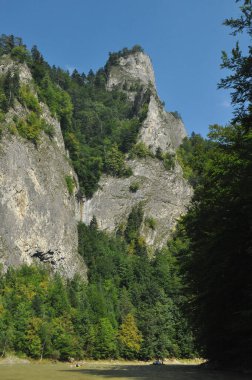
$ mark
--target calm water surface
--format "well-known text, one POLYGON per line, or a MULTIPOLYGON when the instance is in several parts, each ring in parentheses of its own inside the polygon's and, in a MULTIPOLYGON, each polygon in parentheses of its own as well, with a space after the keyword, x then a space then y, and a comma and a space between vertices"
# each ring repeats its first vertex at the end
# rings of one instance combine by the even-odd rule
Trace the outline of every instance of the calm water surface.
POLYGON ((160 380, 235 380, 245 380, 252 379, 252 375, 244 375, 235 373, 218 371, 210 371, 199 368, 194 365, 166 365, 162 366, 142 365, 108 365, 97 363, 84 365, 80 368, 71 367, 70 364, 39 364, 28 364, 0 365, 0 379, 3 380, 97 380, 160 380))

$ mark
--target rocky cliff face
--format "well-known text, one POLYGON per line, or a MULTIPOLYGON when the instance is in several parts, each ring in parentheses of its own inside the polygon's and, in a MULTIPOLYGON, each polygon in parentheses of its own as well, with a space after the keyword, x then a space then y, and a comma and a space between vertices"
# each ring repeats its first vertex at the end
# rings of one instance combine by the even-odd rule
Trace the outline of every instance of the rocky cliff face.
POLYGON ((118 87, 123 88, 123 85, 126 84, 128 88, 132 85, 139 83, 146 89, 150 84, 155 89, 155 78, 153 69, 151 61, 149 57, 145 54, 141 52, 136 52, 138 53, 131 54, 126 57, 120 57, 117 65, 113 65, 110 69, 109 75, 107 83, 107 89, 110 90, 114 87, 118 87))
MULTIPOLYGON (((128 178, 117 178, 104 175, 100 182, 100 189, 94 194, 93 198, 84 202, 82 218, 87 225, 95 215, 99 228, 111 232, 115 231, 118 227, 127 223, 127 218, 132 208, 141 202, 144 210, 144 221, 141 228, 141 232, 147 243, 154 248, 164 246, 180 215, 184 213, 192 195, 192 189, 184 179, 181 168, 175 160, 173 169, 167 170, 161 161, 156 158, 144 158, 127 159, 127 163, 131 168, 134 174, 128 178), (150 228, 147 222, 150 218, 155 221, 155 228, 150 228), (130 188, 136 183, 138 190, 132 194, 130 188)), ((115 86, 125 91, 129 99, 133 102, 142 98, 148 91, 149 97, 148 111, 138 136, 138 141, 144 143, 154 155, 157 150, 174 154, 177 148, 181 143, 186 134, 182 121, 171 113, 166 112, 156 92, 154 73, 150 58, 142 52, 138 52, 125 57, 119 58, 117 65, 111 67, 108 77, 107 87, 108 91, 115 86)))
MULTIPOLYGON (((76 204, 74 195, 69 195, 66 183, 66 176, 71 176, 75 182, 77 190, 78 184, 76 176, 69 163, 66 153, 59 123, 52 117, 44 104, 40 104, 44 118, 54 127, 55 134, 52 139, 42 132, 38 146, 17 135, 4 132, 0 144, 0 262, 5 268, 22 264, 42 263, 68 277, 72 277, 76 273, 81 273, 85 278, 86 274, 86 268, 82 259, 77 253, 78 238, 77 229, 77 223, 75 215, 76 204)), ((14 116, 18 117, 25 111, 17 101, 14 106, 8 113, 6 117, 6 124, 11 123, 14 116)), ((21 82, 28 83, 32 80, 30 72, 25 65, 19 65, 18 70, 21 82)), ((9 69, 13 64, 4 62, 0 67, 0 73, 9 69)))

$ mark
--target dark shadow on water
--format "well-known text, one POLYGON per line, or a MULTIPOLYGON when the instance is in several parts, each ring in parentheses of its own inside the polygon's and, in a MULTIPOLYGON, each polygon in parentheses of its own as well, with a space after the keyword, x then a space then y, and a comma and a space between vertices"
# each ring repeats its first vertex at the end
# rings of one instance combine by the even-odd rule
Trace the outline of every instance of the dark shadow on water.
POLYGON ((85 377, 98 376, 109 379, 119 379, 121 378, 141 380, 157 380, 161 379, 166 380, 243 380, 247 379, 251 380, 251 374, 250 376, 238 373, 223 371, 218 371, 208 370, 199 366, 193 365, 173 365, 169 364, 165 365, 122 365, 124 364, 118 365, 114 364, 108 365, 103 365, 98 363, 96 369, 93 363, 91 369, 89 364, 85 370, 85 365, 80 369, 75 369, 63 370, 66 372, 73 372, 87 376, 85 377))

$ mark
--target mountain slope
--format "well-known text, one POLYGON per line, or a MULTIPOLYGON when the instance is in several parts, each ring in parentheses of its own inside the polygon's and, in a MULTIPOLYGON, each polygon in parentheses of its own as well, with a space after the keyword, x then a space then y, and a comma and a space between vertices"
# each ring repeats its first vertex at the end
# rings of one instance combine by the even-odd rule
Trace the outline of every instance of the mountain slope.
POLYGON ((188 183, 183 177, 183 173, 175 157, 176 150, 186 135, 185 129, 181 120, 173 114, 166 112, 157 94, 153 68, 149 57, 141 51, 136 51, 115 58, 112 54, 107 65, 108 75, 107 88, 110 92, 115 89, 123 91, 135 108, 142 108, 144 101, 146 105, 146 114, 139 131, 135 145, 127 155, 125 161, 132 171, 132 175, 126 178, 120 178, 103 174, 99 183, 99 188, 92 198, 84 202, 82 220, 88 225, 95 215, 99 228, 111 232, 119 229, 125 230, 127 223, 127 219, 132 209, 141 203, 144 213, 143 220, 141 226, 141 234, 148 244, 156 248, 163 246, 175 225, 180 215, 184 213, 192 195, 192 190, 188 183))

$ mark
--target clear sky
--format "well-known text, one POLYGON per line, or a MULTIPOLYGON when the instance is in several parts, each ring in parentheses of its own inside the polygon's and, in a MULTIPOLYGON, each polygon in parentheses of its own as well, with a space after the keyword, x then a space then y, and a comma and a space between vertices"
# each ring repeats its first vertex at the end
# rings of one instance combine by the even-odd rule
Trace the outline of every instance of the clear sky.
MULTIPOLYGON (((69 70, 75 68, 86 73, 91 69, 96 70, 105 64, 109 51, 114 51, 140 44, 151 57, 154 67, 159 97, 165 102, 167 111, 177 111, 181 114, 188 132, 194 131, 206 136, 209 124, 227 124, 232 114, 228 91, 217 90, 217 81, 226 74, 220 68, 222 50, 229 52, 237 39, 229 35, 230 29, 222 25, 224 18, 237 17, 240 13, 238 4, 233 0, 70 0, 0 0, 0 33, 11 34, 22 37, 29 48, 35 43, 48 62, 69 70)), ((244 47, 247 41, 243 39, 244 47)))

